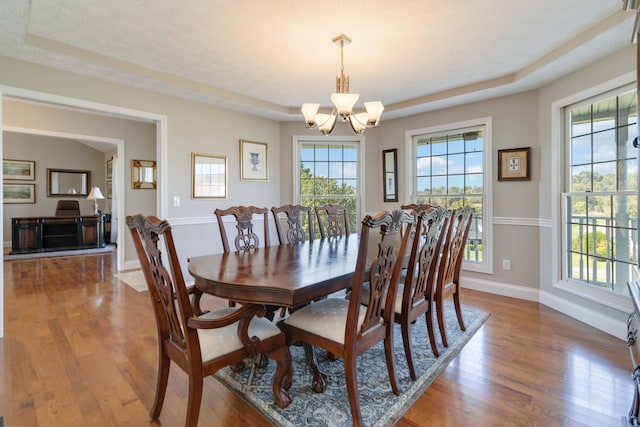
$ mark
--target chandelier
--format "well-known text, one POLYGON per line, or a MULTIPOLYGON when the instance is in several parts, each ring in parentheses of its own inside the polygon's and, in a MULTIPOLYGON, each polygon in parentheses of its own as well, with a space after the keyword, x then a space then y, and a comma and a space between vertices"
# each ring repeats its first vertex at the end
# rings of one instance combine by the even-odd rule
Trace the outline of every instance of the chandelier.
POLYGON ((307 103, 303 104, 301 110, 304 116, 307 128, 313 128, 317 127, 323 135, 328 135, 333 131, 338 115, 344 121, 348 121, 356 134, 362 134, 366 128, 378 126, 381 115, 384 109, 383 103, 379 101, 365 102, 364 105, 366 112, 354 113, 353 108, 359 98, 359 94, 353 94, 349 93, 349 77, 344 75, 343 54, 343 48, 351 42, 351 38, 343 34, 332 38, 333 43, 340 47, 340 76, 336 78, 336 93, 331 94, 331 100, 334 105, 333 111, 329 114, 321 113, 318 112, 320 104, 316 103, 307 103))

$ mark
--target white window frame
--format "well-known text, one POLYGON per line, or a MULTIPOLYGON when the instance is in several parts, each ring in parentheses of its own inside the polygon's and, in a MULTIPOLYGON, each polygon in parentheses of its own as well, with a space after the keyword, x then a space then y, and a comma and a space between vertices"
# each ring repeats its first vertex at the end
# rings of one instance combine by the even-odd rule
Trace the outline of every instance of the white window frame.
MULTIPOLYGON (((293 187, 293 204, 300 204, 301 200, 300 189, 300 150, 302 144, 311 144, 316 143, 320 144, 347 143, 356 145, 358 150, 357 165, 358 190, 356 198, 356 204, 357 208, 356 217, 359 219, 363 217, 363 206, 365 206, 365 199, 364 194, 366 194, 365 183, 365 141, 365 136, 323 136, 301 135, 295 135, 293 138, 293 173, 292 177, 293 187)), ((355 233, 359 233, 359 230, 350 230, 355 233)))
POLYGON ((566 97, 552 102, 551 113, 551 180, 553 195, 551 199, 552 229, 552 267, 553 287, 566 292, 623 312, 627 312, 632 308, 628 296, 617 294, 608 290, 601 289, 573 280, 567 280, 564 271, 564 236, 564 215, 562 203, 562 194, 564 190, 567 163, 566 154, 566 128, 565 111, 566 107, 617 89, 636 82, 636 72, 631 72, 566 97))
POLYGON ((482 219, 483 235, 483 258, 481 262, 463 262, 462 269, 481 273, 493 274, 493 243, 492 180, 492 117, 485 117, 476 119, 405 131, 406 173, 405 179, 406 185, 405 200, 409 202, 415 201, 415 160, 416 154, 413 139, 417 135, 439 133, 472 127, 485 126, 483 153, 483 215, 482 219))

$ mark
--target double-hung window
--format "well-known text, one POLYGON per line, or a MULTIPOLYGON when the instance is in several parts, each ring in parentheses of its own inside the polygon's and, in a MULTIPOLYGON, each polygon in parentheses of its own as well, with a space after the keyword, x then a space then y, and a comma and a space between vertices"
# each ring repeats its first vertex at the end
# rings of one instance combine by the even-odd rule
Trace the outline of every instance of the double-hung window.
POLYGON ((634 267, 638 260, 637 221, 638 214, 637 185, 637 150, 631 143, 637 135, 637 96, 634 86, 628 86, 566 107, 567 136, 566 191, 563 195, 564 229, 564 279, 621 294, 627 294, 626 282, 631 280, 634 267))
POLYGON ((294 169, 294 194, 296 194, 296 203, 313 208, 327 204, 337 204, 346 206, 348 214, 349 228, 351 233, 359 233, 360 207, 360 196, 363 192, 360 176, 360 138, 356 139, 345 137, 333 137, 313 138, 298 137, 295 141, 296 153, 294 157, 296 165, 294 169))
POLYGON ((491 152, 491 118, 483 118, 478 120, 410 131, 406 133, 411 154, 410 181, 411 194, 406 198, 414 203, 439 205, 451 209, 466 205, 474 208, 474 215, 464 254, 464 268, 475 271, 490 272, 492 261, 491 225, 488 221, 491 216, 490 196, 491 188, 489 184, 491 159, 485 154, 491 152))

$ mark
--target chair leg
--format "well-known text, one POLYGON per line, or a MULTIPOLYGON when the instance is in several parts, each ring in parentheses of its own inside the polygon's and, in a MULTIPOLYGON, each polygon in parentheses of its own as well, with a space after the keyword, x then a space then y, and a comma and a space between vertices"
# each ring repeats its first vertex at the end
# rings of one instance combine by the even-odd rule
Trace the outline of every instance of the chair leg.
POLYGON ((444 299, 440 298, 436 300, 436 311, 438 322, 441 337, 444 347, 448 347, 448 343, 446 335, 445 327, 444 322, 444 305, 443 300, 444 299))
POLYGON ((189 377, 189 390, 187 407, 185 427, 197 427, 200 409, 203 390, 203 379, 202 372, 198 372, 194 373, 192 372, 189 377))
POLYGON ((401 329, 405 355, 407 362, 411 379, 415 381, 417 377, 413 360, 412 353, 412 345, 410 331, 410 323, 404 318, 401 324, 401 329))
POLYGON ((453 295, 454 304, 458 321, 461 330, 464 331, 466 330, 464 322, 462 315, 460 302, 459 293, 457 290, 453 295))
POLYGON ((435 336, 433 322, 431 308, 425 314, 426 326, 431 347, 433 353, 435 357, 439 357, 439 352, 436 341, 435 336))
POLYGON ((362 417, 359 399, 357 380, 356 360, 356 356, 351 355, 349 356, 345 356, 344 361, 345 376, 352 417, 352 423, 354 427, 363 426, 364 424, 362 417))
POLYGON ((393 391, 395 395, 399 395, 400 391, 399 387, 395 373, 395 364, 393 346, 393 323, 391 327, 387 328, 387 333, 384 342, 386 363, 391 386, 393 391))
POLYGON ((274 360, 275 360, 277 365, 272 386, 273 393, 275 402, 277 406, 284 409, 291 403, 292 399, 287 391, 290 387, 292 383, 293 372, 291 355, 288 347, 283 346, 269 353, 269 357, 274 360))
POLYGON ((156 390, 154 399, 150 413, 151 420, 157 420, 160 415, 166 393, 170 368, 170 361, 169 357, 162 353, 162 350, 160 350, 156 383, 156 390))

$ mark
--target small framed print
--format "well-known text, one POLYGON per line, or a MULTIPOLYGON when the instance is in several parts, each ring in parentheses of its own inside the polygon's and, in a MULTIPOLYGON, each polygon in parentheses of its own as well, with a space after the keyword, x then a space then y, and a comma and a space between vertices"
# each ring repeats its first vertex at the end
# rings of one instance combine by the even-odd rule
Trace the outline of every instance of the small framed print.
POLYGON ((268 144, 266 143, 244 140, 240 140, 240 159, 241 181, 260 181, 264 182, 268 181, 268 144))
POLYGON ((112 184, 112 180, 108 180, 110 181, 106 181, 106 198, 108 199, 112 199, 113 188, 112 184))
POLYGON ((498 181, 521 180, 530 180, 530 147, 523 148, 507 149, 498 150, 498 181))
POLYGON ((384 202, 397 202, 398 200, 397 164, 397 149, 390 149, 386 150, 383 150, 383 176, 384 202))
POLYGON ((6 182, 3 186, 3 203, 8 204, 32 204, 36 202, 35 197, 35 184, 6 184, 6 182))
POLYGON ((112 180, 113 170, 113 160, 111 159, 106 161, 106 179, 108 180, 112 180))
POLYGON ((35 161, 14 160, 8 159, 3 159, 3 180, 18 180, 35 181, 35 161))

